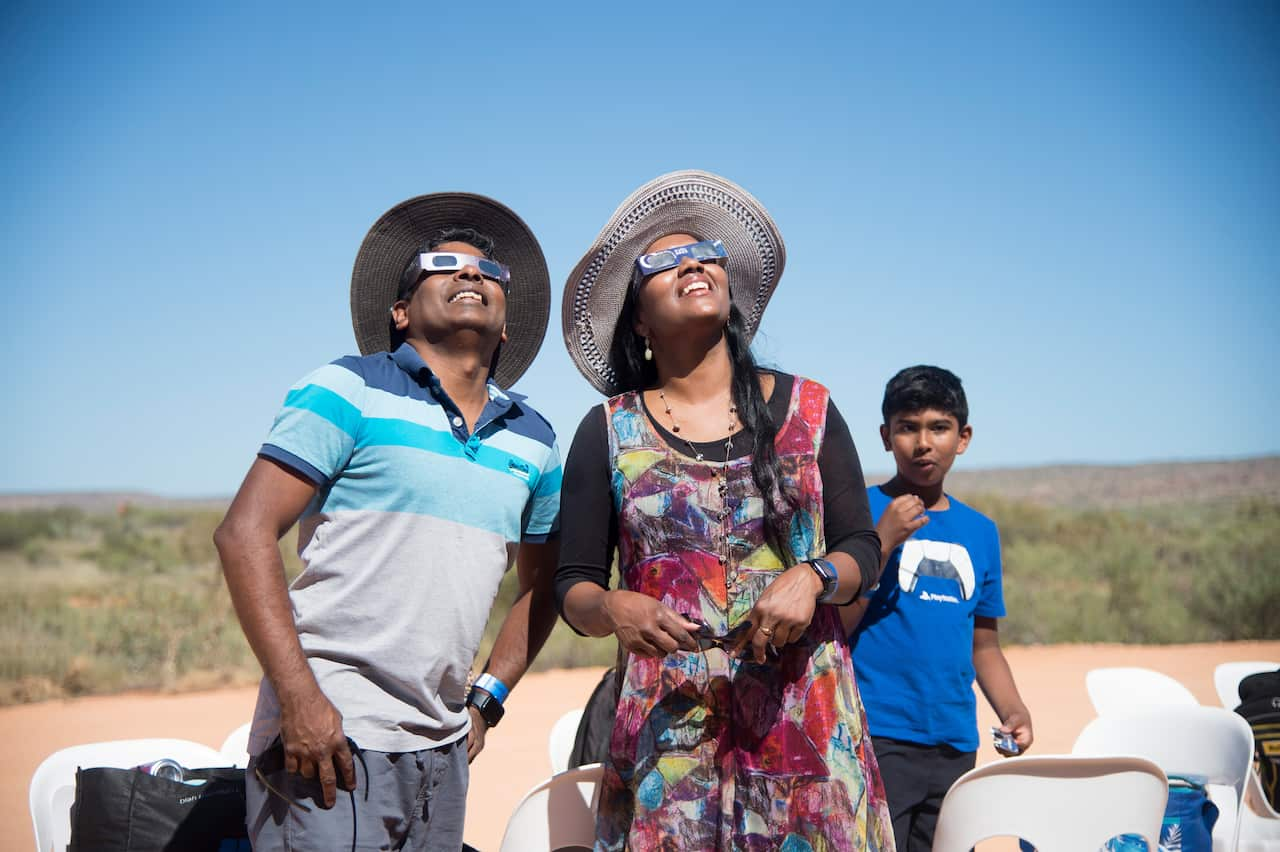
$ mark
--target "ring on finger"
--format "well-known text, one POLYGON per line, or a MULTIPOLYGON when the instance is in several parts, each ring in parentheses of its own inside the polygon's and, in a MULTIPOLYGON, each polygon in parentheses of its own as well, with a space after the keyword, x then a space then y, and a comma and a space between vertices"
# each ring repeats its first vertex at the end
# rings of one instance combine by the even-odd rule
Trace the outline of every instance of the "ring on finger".
POLYGON ((766 627, 761 627, 760 632, 770 639, 775 633, 774 629, 766 627))

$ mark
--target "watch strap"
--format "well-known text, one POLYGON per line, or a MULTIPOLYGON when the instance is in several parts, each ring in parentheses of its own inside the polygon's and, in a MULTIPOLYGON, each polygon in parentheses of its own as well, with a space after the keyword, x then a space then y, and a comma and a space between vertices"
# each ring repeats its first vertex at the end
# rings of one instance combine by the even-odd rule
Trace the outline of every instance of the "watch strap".
POLYGON ((821 603, 830 603, 834 598, 838 587, 839 579, 835 566, 827 560, 814 558, 806 561, 822 581, 822 590, 817 599, 821 603))
POLYGON ((483 689, 474 686, 467 697, 467 704, 476 708, 488 727, 495 727, 502 718, 505 711, 503 705, 491 694, 483 689))

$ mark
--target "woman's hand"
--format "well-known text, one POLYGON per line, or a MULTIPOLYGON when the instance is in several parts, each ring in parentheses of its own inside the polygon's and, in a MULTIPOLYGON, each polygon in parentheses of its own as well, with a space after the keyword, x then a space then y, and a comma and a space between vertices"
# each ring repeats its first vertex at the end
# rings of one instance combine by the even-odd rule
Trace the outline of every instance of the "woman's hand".
POLYGON ((822 581, 808 563, 802 562, 785 571, 766 588, 747 617, 754 628, 744 638, 740 647, 751 646, 754 659, 758 664, 766 661, 767 644, 779 648, 800 639, 809 626, 817 606, 817 598, 822 590, 822 581))
POLYGON ((676 650, 697 651, 699 646, 690 631, 698 630, 698 625, 649 595, 626 590, 614 590, 606 593, 603 600, 604 613, 619 642, 630 652, 643 657, 662 657, 676 650))

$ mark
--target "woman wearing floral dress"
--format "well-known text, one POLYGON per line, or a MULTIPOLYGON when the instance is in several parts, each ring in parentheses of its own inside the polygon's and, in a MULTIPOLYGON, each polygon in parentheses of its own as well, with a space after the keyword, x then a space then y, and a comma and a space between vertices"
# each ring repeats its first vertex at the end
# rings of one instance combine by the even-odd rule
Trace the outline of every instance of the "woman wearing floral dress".
POLYGON ((785 249, 773 221, 757 201, 734 183, 704 172, 687 171, 661 176, 628 197, 569 278, 564 299, 565 342, 580 371, 609 399, 583 418, 568 456, 562 493, 561 565, 555 585, 562 614, 574 630, 593 636, 616 635, 627 655, 600 799, 597 849, 673 849, 892 850, 894 841, 884 797, 836 608, 878 581, 879 552, 853 439, 823 386, 812 380, 757 368, 748 346, 784 266, 785 249), (610 568, 615 547, 621 583, 610 591, 610 568))

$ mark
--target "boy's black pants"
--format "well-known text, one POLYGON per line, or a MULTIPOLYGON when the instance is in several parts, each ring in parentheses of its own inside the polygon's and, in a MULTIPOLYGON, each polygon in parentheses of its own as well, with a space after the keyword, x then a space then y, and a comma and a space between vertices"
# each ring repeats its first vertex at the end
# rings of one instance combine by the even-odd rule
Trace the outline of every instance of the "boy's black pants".
POLYGON ((952 784, 962 775, 976 765, 976 752, 959 752, 947 745, 928 746, 881 737, 872 737, 873 745, 890 809, 897 852, 930 852, 942 800, 952 784))

